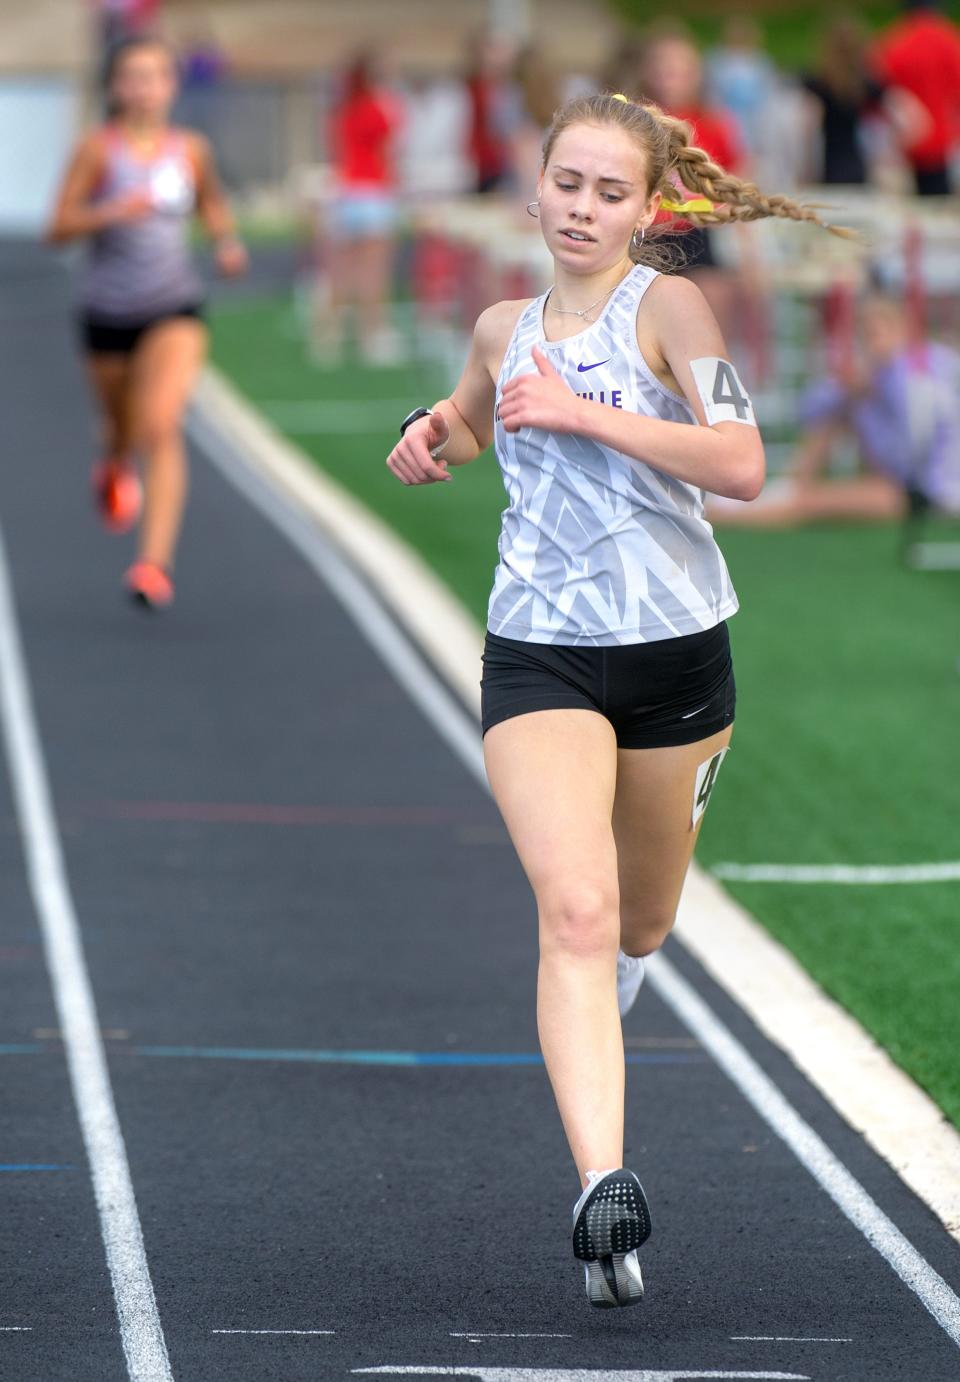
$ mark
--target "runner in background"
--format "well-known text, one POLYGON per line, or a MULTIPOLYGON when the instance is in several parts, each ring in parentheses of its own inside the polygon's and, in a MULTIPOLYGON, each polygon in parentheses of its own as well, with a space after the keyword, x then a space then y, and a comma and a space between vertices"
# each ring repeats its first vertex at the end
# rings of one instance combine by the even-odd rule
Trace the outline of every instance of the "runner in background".
POLYGON ((244 273, 248 262, 218 180, 211 148, 202 136, 169 124, 177 87, 174 53, 158 38, 143 35, 123 42, 113 51, 107 73, 109 119, 79 141, 60 190, 46 238, 56 244, 86 238, 89 251, 80 282, 80 334, 103 425, 103 449, 93 477, 96 503, 105 526, 114 532, 130 529, 142 514, 137 559, 125 575, 126 588, 144 606, 160 609, 173 601, 173 565, 188 485, 187 462, 181 431, 182 415, 205 354, 207 335, 202 318, 204 292, 189 250, 189 225, 195 214, 213 240, 218 270, 226 274, 244 273), (143 490, 134 461, 138 454, 143 465, 143 490))

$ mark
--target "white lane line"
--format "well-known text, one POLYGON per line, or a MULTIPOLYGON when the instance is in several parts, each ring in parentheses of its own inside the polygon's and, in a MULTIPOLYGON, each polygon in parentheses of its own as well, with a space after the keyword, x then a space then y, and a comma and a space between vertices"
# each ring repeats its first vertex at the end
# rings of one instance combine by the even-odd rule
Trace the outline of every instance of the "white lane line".
POLYGON ((449 1338, 465 1338, 469 1340, 477 1340, 486 1338, 537 1339, 568 1339, 574 1337, 568 1334, 552 1333, 504 1333, 472 1331, 464 1332, 451 1332, 449 1338))
POLYGON ((717 878, 727 881, 784 883, 805 885, 826 884, 872 886, 960 881, 960 862, 945 862, 896 865, 807 865, 718 863, 709 870, 717 878))
MULTIPOLYGON (((808 1171, 918 1298, 956 1345, 960 1346, 960 1299, 892 1223, 853 1176, 785 1098, 743 1046, 719 1020, 662 953, 647 964, 652 985, 690 1031, 710 1053, 767 1124, 787 1144, 808 1171)), ((261 473, 252 469, 210 421, 202 427, 202 448, 224 476, 282 531, 323 578, 328 571, 330 588, 407 690, 411 698, 484 789, 488 790, 478 726, 420 657, 319 528, 308 523, 261 473)))
POLYGON ((148 1267, 127 1157, 113 1096, 78 923, 67 879, 19 632, 5 546, 0 533, 0 712, 2 731, 30 889, 39 922, 78 1118, 87 1154, 129 1377, 134 1382, 174 1382, 148 1267))
POLYGON ((747 1341, 752 1342, 765 1341, 811 1343, 842 1344, 852 1342, 852 1338, 809 1336, 729 1336, 732 1341, 747 1341))
POLYGON ((647 975, 658 992, 729 1077, 760 1116, 785 1143, 831 1199, 919 1299, 956 1345, 960 1346, 960 1299, 890 1220, 849 1171, 794 1108, 749 1053, 661 952, 647 958, 647 975))
POLYGON ((33 1327, 11 1326, 0 1326, 0 1332, 32 1332, 33 1327))
POLYGON ((706 1369, 690 1370, 660 1370, 556 1369, 532 1367, 488 1367, 478 1362, 467 1366, 391 1365, 354 1369, 353 1374, 428 1375, 464 1376, 484 1382, 683 1382, 686 1378, 693 1382, 701 1382, 705 1379, 743 1379, 758 1382, 812 1382, 807 1375, 775 1371, 735 1371, 706 1369))
POLYGON ((333 1330, 301 1329, 212 1329, 211 1333, 217 1335, 252 1335, 315 1336, 331 1336, 337 1332, 333 1330))

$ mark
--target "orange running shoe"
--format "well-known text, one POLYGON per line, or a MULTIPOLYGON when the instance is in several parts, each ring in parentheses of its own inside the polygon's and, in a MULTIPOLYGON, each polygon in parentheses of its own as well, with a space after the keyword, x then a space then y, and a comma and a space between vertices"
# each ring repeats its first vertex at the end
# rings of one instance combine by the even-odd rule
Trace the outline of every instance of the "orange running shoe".
POLYGON ((102 461, 94 466, 91 479, 95 503, 102 522, 108 531, 119 533, 129 531, 136 523, 142 510, 142 485, 132 466, 114 461, 102 461))
POLYGON ((125 572, 124 585, 136 603, 148 609, 157 610, 165 608, 172 604, 174 597, 174 585, 168 573, 160 566, 154 563, 143 561, 137 561, 125 572))

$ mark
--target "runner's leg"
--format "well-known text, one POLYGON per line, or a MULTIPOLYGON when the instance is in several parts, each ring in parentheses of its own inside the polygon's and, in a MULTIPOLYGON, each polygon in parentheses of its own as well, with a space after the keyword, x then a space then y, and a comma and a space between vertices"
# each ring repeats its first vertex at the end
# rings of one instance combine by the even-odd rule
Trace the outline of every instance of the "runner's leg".
POLYGON ((616 996, 616 960, 620 927, 616 848, 610 821, 618 766, 613 727, 601 714, 585 709, 553 709, 516 716, 491 727, 483 741, 489 782, 536 898, 539 917, 540 949, 537 1014, 542 1051, 570 1148, 584 1184, 587 1170, 621 1166, 623 1153, 624 1066, 622 1034, 616 996))
POLYGON ((187 459, 182 434, 182 418, 193 385, 204 358, 207 336, 205 326, 193 318, 176 318, 160 322, 144 334, 133 355, 132 403, 135 429, 143 453, 145 502, 139 545, 139 559, 172 570, 188 485, 187 459))

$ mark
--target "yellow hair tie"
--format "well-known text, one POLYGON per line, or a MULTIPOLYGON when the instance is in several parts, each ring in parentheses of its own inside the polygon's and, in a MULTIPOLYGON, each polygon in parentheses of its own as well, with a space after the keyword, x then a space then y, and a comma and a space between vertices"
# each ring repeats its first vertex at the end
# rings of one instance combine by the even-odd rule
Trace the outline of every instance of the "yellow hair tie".
POLYGON ((625 104, 631 104, 631 102, 625 94, 621 93, 612 93, 612 99, 619 101, 625 104))
POLYGON ((664 199, 660 202, 662 209, 677 213, 686 212, 712 212, 715 206, 708 198, 699 197, 680 202, 664 199))

